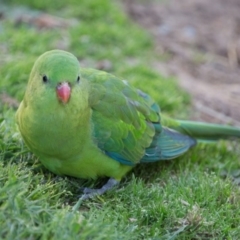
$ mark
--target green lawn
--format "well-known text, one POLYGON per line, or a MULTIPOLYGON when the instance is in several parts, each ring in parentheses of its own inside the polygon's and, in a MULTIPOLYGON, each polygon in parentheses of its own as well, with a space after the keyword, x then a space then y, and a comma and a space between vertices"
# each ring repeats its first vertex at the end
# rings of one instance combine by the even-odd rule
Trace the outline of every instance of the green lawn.
POLYGON ((155 55, 151 37, 143 30, 130 21, 123 11, 120 2, 107 0, 58 1, 36 0, 10 0, 0 3, 1 18, 0 23, 0 147, 0 239, 146 239, 240 239, 240 191, 238 185, 240 174, 240 157, 239 142, 222 142, 210 145, 199 145, 184 156, 174 160, 139 166, 124 179, 119 187, 103 195, 79 204, 78 200, 83 186, 97 187, 102 185, 106 179, 92 180, 85 180, 56 176, 43 168, 36 157, 28 151, 17 130, 14 119, 17 103, 21 101, 31 67, 38 56, 47 50, 59 48, 69 51, 77 56, 82 66, 98 68, 111 72, 126 79, 134 85, 152 95, 161 107, 162 111, 172 116, 186 117, 190 110, 190 98, 186 93, 180 90, 175 80, 163 77, 154 72, 151 63, 162 58, 155 55), (42 27, 40 19, 44 13, 49 14, 50 21, 42 27))

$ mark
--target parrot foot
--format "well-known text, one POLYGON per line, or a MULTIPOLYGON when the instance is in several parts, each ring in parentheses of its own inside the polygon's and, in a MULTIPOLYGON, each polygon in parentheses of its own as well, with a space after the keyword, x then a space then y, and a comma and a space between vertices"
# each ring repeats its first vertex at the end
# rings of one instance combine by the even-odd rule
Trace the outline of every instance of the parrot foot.
POLYGON ((84 194, 79 198, 82 200, 84 200, 95 197, 95 196, 104 194, 107 191, 111 189, 115 186, 119 184, 119 181, 116 180, 112 178, 110 178, 105 185, 102 186, 102 188, 98 189, 84 188, 83 192, 84 194))

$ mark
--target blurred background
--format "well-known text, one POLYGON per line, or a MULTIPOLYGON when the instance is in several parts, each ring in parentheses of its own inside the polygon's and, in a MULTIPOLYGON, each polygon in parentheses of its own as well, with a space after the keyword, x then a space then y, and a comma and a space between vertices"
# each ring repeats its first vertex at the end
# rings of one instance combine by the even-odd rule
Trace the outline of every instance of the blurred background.
POLYGON ((193 103, 194 107, 200 114, 199 118, 208 121, 231 122, 239 125, 240 121, 240 70, 239 66, 240 62, 240 1, 236 0, 217 0, 210 2, 206 0, 180 0, 159 1, 140 3, 138 1, 128 0, 125 5, 125 9, 132 18, 151 33, 154 38, 156 51, 163 54, 167 54, 168 58, 166 62, 157 62, 156 67, 159 71, 168 75, 174 74, 179 80, 180 85, 188 91, 193 97, 193 103))

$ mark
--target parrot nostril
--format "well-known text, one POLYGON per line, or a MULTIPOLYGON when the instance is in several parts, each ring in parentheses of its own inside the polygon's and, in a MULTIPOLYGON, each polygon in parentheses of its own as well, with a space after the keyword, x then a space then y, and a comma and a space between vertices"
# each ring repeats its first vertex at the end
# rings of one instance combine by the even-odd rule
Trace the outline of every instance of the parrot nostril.
POLYGON ((67 86, 71 87, 71 83, 67 81, 63 81, 65 82, 60 82, 57 84, 57 88, 59 88, 64 85, 69 85, 67 86))

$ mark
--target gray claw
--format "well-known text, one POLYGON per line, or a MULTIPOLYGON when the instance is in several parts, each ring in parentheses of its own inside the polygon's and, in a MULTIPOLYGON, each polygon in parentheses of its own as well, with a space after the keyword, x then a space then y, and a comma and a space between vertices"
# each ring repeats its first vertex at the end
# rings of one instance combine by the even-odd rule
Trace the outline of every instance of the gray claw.
POLYGON ((112 178, 111 177, 105 185, 104 184, 102 188, 98 189, 84 188, 83 192, 84 194, 79 198, 82 200, 84 200, 95 197, 97 195, 101 195, 105 193, 107 191, 111 189, 115 186, 119 184, 119 181, 116 180, 112 178))

